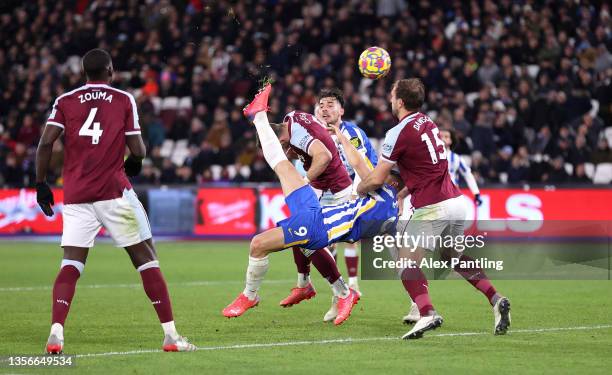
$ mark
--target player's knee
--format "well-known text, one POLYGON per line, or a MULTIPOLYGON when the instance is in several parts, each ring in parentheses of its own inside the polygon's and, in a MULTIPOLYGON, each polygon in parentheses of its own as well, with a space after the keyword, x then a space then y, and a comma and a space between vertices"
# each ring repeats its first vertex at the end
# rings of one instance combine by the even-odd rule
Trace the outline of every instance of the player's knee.
POLYGON ((257 258, 260 258, 266 256, 267 254, 264 241, 260 235, 256 235, 251 241, 250 246, 250 256, 257 258))

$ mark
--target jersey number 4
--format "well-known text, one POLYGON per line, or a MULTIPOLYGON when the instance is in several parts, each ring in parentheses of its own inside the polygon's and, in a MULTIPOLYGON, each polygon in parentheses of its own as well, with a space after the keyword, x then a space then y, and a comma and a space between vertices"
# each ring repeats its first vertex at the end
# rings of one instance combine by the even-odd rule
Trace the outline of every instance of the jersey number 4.
POLYGON ((443 142, 439 137, 439 129, 434 127, 431 131, 437 147, 441 147, 441 152, 437 153, 432 143, 430 136, 425 132, 421 135, 421 140, 425 142, 427 146, 433 164, 437 164, 439 159, 447 159, 446 150, 443 142))
POLYGON ((101 136, 103 132, 100 126, 100 122, 94 122, 94 119, 97 112, 98 108, 91 108, 88 116, 86 120, 80 129, 78 135, 81 136, 87 136, 92 137, 91 141, 94 145, 98 144, 101 136))

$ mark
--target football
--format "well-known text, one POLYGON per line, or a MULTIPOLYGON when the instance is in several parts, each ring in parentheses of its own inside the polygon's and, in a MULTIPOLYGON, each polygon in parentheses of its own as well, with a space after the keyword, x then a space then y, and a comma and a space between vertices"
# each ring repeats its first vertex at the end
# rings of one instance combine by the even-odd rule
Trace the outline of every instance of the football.
POLYGON ((389 53, 381 47, 374 46, 366 49, 360 55, 358 64, 360 72, 364 77, 372 79, 379 79, 387 75, 391 67, 391 59, 389 53))

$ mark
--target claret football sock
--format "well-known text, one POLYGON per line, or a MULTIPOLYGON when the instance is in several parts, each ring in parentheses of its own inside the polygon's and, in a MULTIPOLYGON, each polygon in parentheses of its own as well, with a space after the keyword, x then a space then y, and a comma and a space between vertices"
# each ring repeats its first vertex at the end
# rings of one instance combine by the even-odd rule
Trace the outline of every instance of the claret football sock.
POLYGON ((351 281, 352 278, 357 278, 358 272, 358 266, 359 258, 357 254, 357 250, 356 247, 349 247, 348 244, 344 251, 345 261, 347 267, 349 279, 349 284, 353 284, 351 281))
POLYGON ((474 264, 474 259, 466 255, 461 255, 459 262, 454 268, 455 271, 460 274, 463 278, 486 296, 492 306, 493 306, 499 297, 500 297, 495 288, 491 283, 482 269, 478 267, 471 267, 461 268, 462 264, 474 264))
POLYGON ((302 252, 301 248, 297 247, 292 248, 293 253, 294 261, 297 267, 298 275, 297 287, 302 288, 307 286, 310 282, 310 260, 302 252))
POLYGON ((138 267, 141 277, 146 295, 148 296, 155 309, 161 323, 165 323, 173 321, 173 316, 171 303, 166 283, 159 267, 159 261, 153 261, 144 264, 138 267))
POLYGON ((325 279, 331 284, 332 284, 341 277, 339 270, 335 261, 331 254, 327 248, 323 248, 314 252, 310 257, 310 260, 314 266, 325 279))
POLYGON ((64 259, 61 264, 61 268, 54 283, 52 295, 52 322, 53 324, 57 323, 63 327, 70 308, 71 303, 74 296, 77 282, 84 268, 84 264, 77 261, 64 259))
POLYGON ((428 291, 428 282, 422 271, 418 268, 405 268, 401 274, 402 282, 406 290, 412 299, 417 304, 421 316, 425 316, 434 310, 428 291))
POLYGON ((254 118, 254 122, 264 156, 265 160, 270 166, 273 169, 282 161, 288 160, 278 139, 274 131, 271 127, 268 120, 266 112, 257 112, 254 118))
POLYGON ((254 300, 260 287, 263 280, 268 270, 269 266, 269 257, 257 258, 249 256, 249 262, 246 274, 246 285, 243 294, 246 295, 249 300, 254 300))

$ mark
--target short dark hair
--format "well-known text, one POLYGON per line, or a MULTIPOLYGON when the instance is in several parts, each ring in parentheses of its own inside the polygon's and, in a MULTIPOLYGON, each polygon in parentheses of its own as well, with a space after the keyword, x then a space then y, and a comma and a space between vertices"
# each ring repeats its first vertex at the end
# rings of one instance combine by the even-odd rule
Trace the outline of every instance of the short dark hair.
POLYGON ((409 79, 402 79, 395 82, 396 98, 402 99, 404 106, 407 110, 419 110, 423 105, 425 98, 425 88, 423 82, 417 78, 411 78, 409 79))
POLYGON ((88 79, 105 79, 108 68, 112 64, 112 60, 110 54, 106 51, 102 49, 97 48, 89 51, 83 56, 82 62, 83 68, 88 79))
POLYGON ((343 93, 339 88, 335 87, 334 88, 326 89, 322 89, 319 94, 318 96, 318 100, 316 101, 319 101, 324 98, 335 98, 339 103, 341 107, 344 107, 344 98, 343 93))
POLYGON ((457 145, 457 137, 456 133, 453 129, 449 128, 440 128, 440 131, 448 131, 451 139, 451 144, 449 147, 451 151, 454 151, 457 145))

